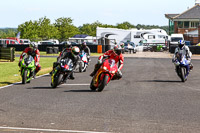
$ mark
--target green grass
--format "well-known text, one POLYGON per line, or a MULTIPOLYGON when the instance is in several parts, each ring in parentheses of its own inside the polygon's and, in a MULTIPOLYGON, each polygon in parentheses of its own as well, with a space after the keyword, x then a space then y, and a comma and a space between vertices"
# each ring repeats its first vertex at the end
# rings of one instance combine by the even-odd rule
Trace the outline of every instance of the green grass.
MULTIPOLYGON (((46 54, 46 52, 42 51, 40 51, 40 55, 43 56, 58 56, 60 54, 46 54)), ((99 56, 103 54, 104 53, 91 53, 91 56, 99 56)), ((22 51, 15 51, 15 55, 21 55, 22 51)))
MULTIPOLYGON (((60 54, 46 54, 46 52, 42 51, 40 51, 40 55, 43 56, 58 56, 60 54)), ((15 55, 21 55, 22 53, 22 51, 15 51, 15 55)))
MULTIPOLYGON (((13 62, 6 61, 4 60, 0 60, 0 86, 3 86, 11 84, 17 82, 21 81, 21 78, 18 65, 19 57, 15 57, 15 61, 13 62)), ((52 70, 53 62, 57 61, 55 57, 50 58, 42 57, 40 59, 40 64, 42 68, 37 74, 37 76, 42 75, 48 73, 52 70)), ((44 55, 51 56, 58 56, 58 54, 46 54, 46 52, 40 52, 41 55, 46 56, 44 55)), ((91 53, 91 56, 98 56, 102 55, 102 53, 91 53)), ((23 52, 21 51, 15 51, 15 55, 19 55, 23 52)))
MULTIPOLYGON (((18 65, 19 57, 16 57, 14 62, 2 61, 1 59, 0 64, 0 86, 3 86, 13 83, 20 81, 21 81, 21 78, 18 65)), ((40 64, 42 68, 37 74, 37 76, 40 75, 48 73, 52 70, 53 62, 57 61, 56 60, 56 58, 49 58, 41 57, 40 60, 40 64)))

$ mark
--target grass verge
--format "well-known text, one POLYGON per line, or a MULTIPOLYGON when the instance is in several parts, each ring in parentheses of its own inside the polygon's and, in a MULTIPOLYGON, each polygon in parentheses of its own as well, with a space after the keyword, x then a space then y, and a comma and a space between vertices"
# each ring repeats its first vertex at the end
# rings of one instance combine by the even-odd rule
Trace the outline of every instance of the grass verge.
MULTIPOLYGON (((1 59, 0 64, 0 86, 3 86, 11 84, 17 82, 21 81, 21 76, 20 74, 18 65, 19 57, 16 57, 14 62, 2 61, 1 59)), ((52 65, 54 61, 55 63, 56 59, 57 58, 49 58, 41 57, 40 60, 40 64, 42 68, 37 74, 37 76, 42 75, 48 73, 52 70, 52 65)))

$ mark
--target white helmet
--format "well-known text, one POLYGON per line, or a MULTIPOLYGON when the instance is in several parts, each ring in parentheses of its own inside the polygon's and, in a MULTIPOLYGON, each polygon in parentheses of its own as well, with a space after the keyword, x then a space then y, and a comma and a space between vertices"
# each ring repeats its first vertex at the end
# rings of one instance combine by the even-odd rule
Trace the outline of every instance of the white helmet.
POLYGON ((33 48, 33 50, 37 50, 38 46, 39 45, 35 42, 31 42, 29 46, 31 48, 33 48))

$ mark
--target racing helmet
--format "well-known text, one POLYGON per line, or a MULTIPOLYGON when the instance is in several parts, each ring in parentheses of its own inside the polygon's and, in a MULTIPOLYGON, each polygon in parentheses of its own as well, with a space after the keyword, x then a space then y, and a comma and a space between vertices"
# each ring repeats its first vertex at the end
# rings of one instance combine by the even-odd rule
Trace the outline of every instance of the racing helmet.
POLYGON ((71 48, 72 46, 70 42, 68 41, 66 42, 65 43, 65 47, 67 48, 71 48))
POLYGON ((83 42, 81 45, 82 48, 86 48, 86 42, 83 42))
POLYGON ((33 49, 34 51, 38 49, 38 44, 35 42, 31 42, 29 45, 29 47, 33 49))
POLYGON ((120 55, 122 51, 122 50, 121 46, 117 45, 115 45, 113 51, 118 55, 120 55))
POLYGON ((72 47, 71 52, 74 57, 78 56, 80 52, 80 50, 77 46, 73 46, 75 47, 72 47))
POLYGON ((179 40, 178 43, 179 48, 181 48, 185 45, 185 41, 183 40, 179 40))

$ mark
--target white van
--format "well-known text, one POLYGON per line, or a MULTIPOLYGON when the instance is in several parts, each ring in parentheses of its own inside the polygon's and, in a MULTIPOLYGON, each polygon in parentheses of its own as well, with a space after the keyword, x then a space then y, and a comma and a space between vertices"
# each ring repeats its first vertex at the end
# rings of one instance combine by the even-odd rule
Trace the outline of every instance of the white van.
POLYGON ((184 40, 183 34, 171 34, 170 41, 170 45, 178 45, 178 41, 180 40, 184 40))
POLYGON ((54 44, 58 45, 59 43, 59 41, 55 39, 50 39, 48 40, 38 41, 38 44, 41 45, 45 45, 54 44))
POLYGON ((28 39, 20 39, 20 43, 23 44, 30 44, 30 40, 28 39))

